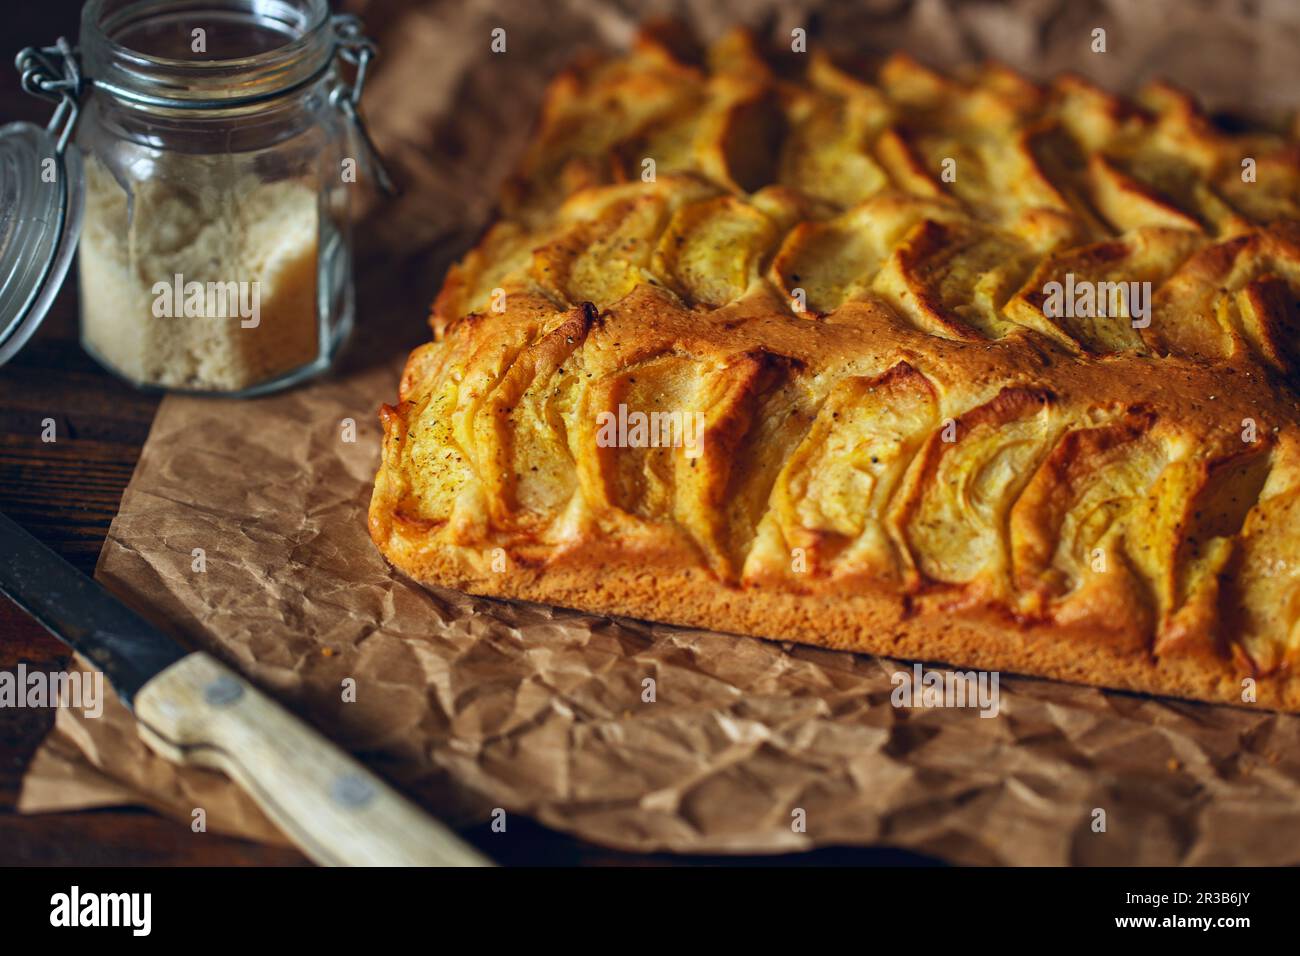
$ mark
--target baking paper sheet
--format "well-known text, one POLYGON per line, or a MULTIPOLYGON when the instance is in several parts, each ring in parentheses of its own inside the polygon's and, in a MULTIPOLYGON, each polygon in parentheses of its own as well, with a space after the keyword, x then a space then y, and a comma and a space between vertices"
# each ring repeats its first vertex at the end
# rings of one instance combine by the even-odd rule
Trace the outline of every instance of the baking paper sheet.
MULTIPOLYGON (((897 662, 422 589, 391 571, 369 542, 364 518, 378 453, 377 404, 392 400, 405 352, 428 336, 422 320, 446 266, 488 221, 496 191, 529 132, 546 78, 583 48, 619 48, 644 14, 677 13, 710 37, 737 22, 785 36, 794 25, 871 53, 903 48, 936 65, 992 55, 1039 77, 1074 68, 1119 91, 1160 73, 1195 89, 1212 105, 1269 115, 1296 102, 1300 25, 1294 5, 1177 2, 856 3, 477 3, 355 3, 384 52, 364 101, 377 137, 407 186, 404 198, 371 208, 358 227, 359 332, 337 375, 289 394, 243 403, 169 396, 162 406, 102 553, 98 578, 185 643, 215 652, 443 818, 457 824, 486 819, 495 810, 524 815, 596 843, 639 851, 771 853, 835 844, 900 846, 962 864, 1279 864, 1300 862, 1300 717, 1140 697, 1002 675, 1000 715, 990 720, 971 709, 902 710, 889 704, 897 662), (508 53, 489 54, 490 30, 507 29, 508 53), (1091 29, 1108 30, 1108 54, 1090 52, 1091 29), (343 701, 346 680, 355 681, 356 702, 343 701)), ((113 700, 98 721, 66 708, 29 770, 20 806, 31 811, 139 802, 188 822, 200 806, 212 831, 283 841, 245 796, 214 772, 176 768, 147 751, 124 708, 113 700)))

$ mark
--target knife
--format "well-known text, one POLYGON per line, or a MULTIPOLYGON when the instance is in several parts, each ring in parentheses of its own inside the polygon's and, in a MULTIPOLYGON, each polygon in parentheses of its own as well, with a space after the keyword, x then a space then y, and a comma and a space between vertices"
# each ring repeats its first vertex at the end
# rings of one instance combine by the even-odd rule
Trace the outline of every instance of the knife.
POLYGON ((313 861, 326 865, 492 866, 492 862, 423 812, 351 757, 208 653, 189 652, 54 553, 9 518, 0 513, 0 589, 65 644, 101 670, 137 719, 140 735, 152 749, 173 762, 219 769, 243 788, 274 823, 313 861))

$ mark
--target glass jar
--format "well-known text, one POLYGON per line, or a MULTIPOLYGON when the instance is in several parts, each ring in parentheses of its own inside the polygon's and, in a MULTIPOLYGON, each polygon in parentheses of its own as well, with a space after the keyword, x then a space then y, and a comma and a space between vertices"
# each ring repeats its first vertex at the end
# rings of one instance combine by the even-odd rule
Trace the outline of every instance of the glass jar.
POLYGON ((373 49, 353 17, 331 17, 326 0, 88 0, 81 19, 80 64, 90 87, 74 121, 84 180, 84 213, 78 248, 82 345, 103 366, 141 387, 250 396, 288 386, 328 369, 353 325, 354 310, 348 198, 358 178, 355 145, 371 148, 355 108, 373 49), (353 86, 344 85, 335 63, 339 56, 358 67, 353 86))

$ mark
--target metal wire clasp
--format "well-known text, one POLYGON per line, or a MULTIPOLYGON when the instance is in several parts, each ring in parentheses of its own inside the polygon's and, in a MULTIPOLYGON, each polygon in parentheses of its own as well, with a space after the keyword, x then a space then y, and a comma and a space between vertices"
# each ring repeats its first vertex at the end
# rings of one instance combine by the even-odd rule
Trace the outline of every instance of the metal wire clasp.
POLYGON ((27 47, 16 56, 15 65, 21 76, 21 86, 28 94, 58 103, 47 129, 53 136, 57 136, 56 149, 59 156, 63 155, 79 114, 79 102, 84 83, 77 54, 65 38, 60 37, 54 46, 39 48, 27 47))
POLYGON ((340 81, 330 93, 330 103, 344 113, 352 125, 366 153, 366 159, 380 188, 388 195, 397 195, 399 191, 387 170, 359 111, 359 103, 364 90, 369 64, 378 52, 375 43, 364 34, 361 22, 355 15, 342 14, 333 16, 331 20, 336 36, 336 51, 340 59, 356 68, 351 83, 340 81))

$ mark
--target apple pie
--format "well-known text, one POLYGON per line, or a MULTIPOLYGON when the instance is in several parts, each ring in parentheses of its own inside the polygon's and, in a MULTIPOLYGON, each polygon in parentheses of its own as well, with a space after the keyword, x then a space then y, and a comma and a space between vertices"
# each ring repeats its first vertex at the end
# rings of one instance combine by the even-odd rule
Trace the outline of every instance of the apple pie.
POLYGON ((943 75, 902 54, 867 66, 814 51, 766 53, 750 34, 733 32, 703 52, 675 27, 648 27, 627 56, 582 60, 551 83, 534 138, 502 196, 499 221, 448 275, 432 310, 433 341, 411 353, 395 404, 382 406, 383 450, 368 520, 374 541, 395 566, 419 581, 473 592, 847 650, 1205 700, 1300 711, 1300 128, 1212 121, 1184 91, 1156 82, 1128 102, 1070 74, 1042 86, 996 63, 943 75))

